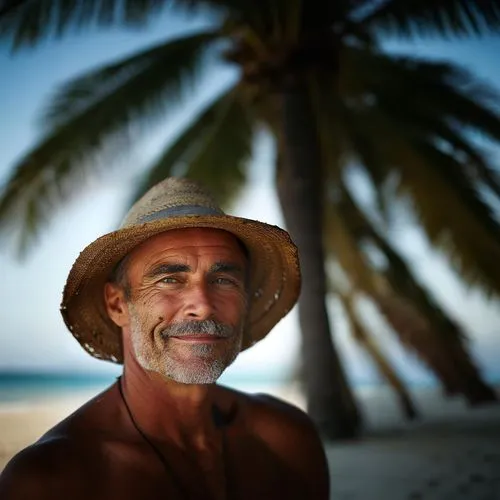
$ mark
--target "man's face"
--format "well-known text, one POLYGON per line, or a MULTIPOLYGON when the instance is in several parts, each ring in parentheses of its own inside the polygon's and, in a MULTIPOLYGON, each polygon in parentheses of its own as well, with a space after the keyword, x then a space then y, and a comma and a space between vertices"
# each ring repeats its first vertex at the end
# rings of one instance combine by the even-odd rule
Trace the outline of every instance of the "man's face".
POLYGON ((152 238, 135 249, 128 257, 126 270, 130 293, 126 301, 127 319, 122 325, 125 344, 129 344, 138 362, 144 369, 157 372, 178 382, 189 384, 205 384, 215 382, 226 367, 232 363, 241 349, 242 333, 246 310, 246 286, 245 281, 247 261, 235 237, 225 231, 198 228, 168 231, 152 238))

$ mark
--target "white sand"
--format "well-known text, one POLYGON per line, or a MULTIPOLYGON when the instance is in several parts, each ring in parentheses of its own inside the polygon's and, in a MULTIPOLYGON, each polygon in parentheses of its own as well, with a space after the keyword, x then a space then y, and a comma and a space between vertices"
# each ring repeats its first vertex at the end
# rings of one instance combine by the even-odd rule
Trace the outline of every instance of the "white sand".
MULTIPOLYGON (((328 444, 326 448, 330 466, 332 487, 332 500, 402 500, 406 499, 451 500, 500 500, 500 405, 470 410, 459 400, 444 402, 441 396, 424 392, 417 393, 416 398, 427 417, 418 423, 408 424, 401 421, 397 406, 389 392, 375 396, 369 391, 361 391, 361 401, 366 417, 367 430, 364 438, 352 442, 328 444)), ((14 453, 34 441, 49 428, 84 402, 88 398, 83 395, 70 399, 58 399, 48 402, 38 402, 22 406, 0 406, 0 470, 14 453)), ((302 407, 303 399, 295 387, 273 391, 302 407)))
POLYGON ((432 500, 500 500, 500 408, 490 407, 452 414, 448 413, 440 418, 435 417, 426 422, 407 426, 395 431, 374 433, 358 442, 331 445, 327 447, 332 486, 332 499, 339 500, 369 499, 378 500, 423 499, 432 500))

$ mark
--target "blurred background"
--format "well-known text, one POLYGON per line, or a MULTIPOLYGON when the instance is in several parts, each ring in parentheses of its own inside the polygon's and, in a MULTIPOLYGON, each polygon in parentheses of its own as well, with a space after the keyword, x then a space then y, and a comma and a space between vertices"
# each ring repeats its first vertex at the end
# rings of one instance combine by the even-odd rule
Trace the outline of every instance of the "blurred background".
POLYGON ((83 0, 68 2, 0 2, 0 213, 2 286, 0 292, 0 468, 20 449, 116 379, 121 367, 89 357, 66 330, 59 313, 62 288, 77 253, 97 237, 116 228, 132 202, 150 186, 168 175, 187 176, 205 183, 230 213, 288 228, 299 247, 305 280, 300 303, 260 344, 242 353, 220 382, 247 392, 271 392, 307 410, 327 442, 336 498, 500 498, 497 386, 500 382, 500 243, 499 102, 500 2, 307 1, 263 1, 260 7, 245 1, 156 2, 83 0), (363 485, 372 493, 360 493, 359 470, 374 471, 363 485), (390 494, 381 489, 383 476, 395 481, 390 494))

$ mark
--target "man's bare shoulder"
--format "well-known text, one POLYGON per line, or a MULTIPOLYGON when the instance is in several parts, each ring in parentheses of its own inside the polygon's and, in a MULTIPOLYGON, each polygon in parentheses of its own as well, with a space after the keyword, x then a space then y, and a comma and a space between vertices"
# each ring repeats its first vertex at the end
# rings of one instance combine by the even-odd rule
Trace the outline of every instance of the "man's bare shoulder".
POLYGON ((0 475, 0 498, 7 500, 27 499, 40 500, 70 497, 74 500, 81 498, 89 498, 87 489, 89 484, 88 478, 92 467, 92 461, 87 460, 88 451, 67 437, 56 437, 44 439, 26 448, 13 457, 0 475))
POLYGON ((249 395, 235 391, 234 395, 240 402, 240 406, 245 429, 256 438, 261 440, 285 463, 293 470, 310 482, 312 498, 328 498, 329 482, 329 475, 327 462, 323 444, 313 423, 307 414, 299 408, 295 406, 270 395, 262 394, 249 395))
POLYGON ((276 437, 282 433, 276 433, 276 427, 279 426, 288 437, 292 434, 301 434, 306 433, 305 438, 321 442, 314 426, 308 415, 298 407, 268 394, 249 394, 224 387, 220 387, 224 392, 227 399, 233 399, 237 404, 241 412, 245 422, 245 426, 261 435, 269 433, 276 437))
POLYGON ((0 475, 0 498, 8 500, 21 499, 35 499, 39 500, 70 497, 74 500, 81 498, 89 498, 89 477, 98 478, 103 468, 104 457, 106 450, 106 429, 112 427, 106 424, 108 418, 105 410, 100 418, 96 407, 106 405, 105 401, 108 397, 103 393, 87 403, 49 430, 35 443, 21 451, 12 458, 0 475))
POLYGON ((309 446, 322 448, 322 444, 316 429, 308 415, 298 407, 268 394, 257 394, 253 395, 249 395, 249 402, 248 423, 259 435, 268 437, 266 439, 274 442, 282 448, 288 448, 291 446, 309 446))

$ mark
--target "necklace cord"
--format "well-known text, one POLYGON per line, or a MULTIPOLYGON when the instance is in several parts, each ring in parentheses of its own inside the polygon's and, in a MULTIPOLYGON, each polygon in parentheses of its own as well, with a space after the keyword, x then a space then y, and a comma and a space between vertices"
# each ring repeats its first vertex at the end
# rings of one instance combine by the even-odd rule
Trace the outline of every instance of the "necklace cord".
MULTIPOLYGON (((130 420, 133 426, 141 437, 146 442, 162 464, 168 475, 173 479, 176 484, 177 489, 181 492, 184 497, 189 498, 187 490, 178 477, 174 474, 165 458, 158 448, 154 444, 142 430, 136 421, 125 397, 123 389, 122 378, 120 375, 117 379, 117 383, 120 395, 128 414, 130 420)), ((225 488, 226 486, 225 496, 226 500, 229 500, 228 489, 229 487, 226 460, 226 435, 223 429, 222 434, 222 453, 224 468, 225 488)), ((214 422, 217 428, 223 427, 225 424, 223 416, 218 407, 214 406, 212 414, 213 413, 214 422)))

